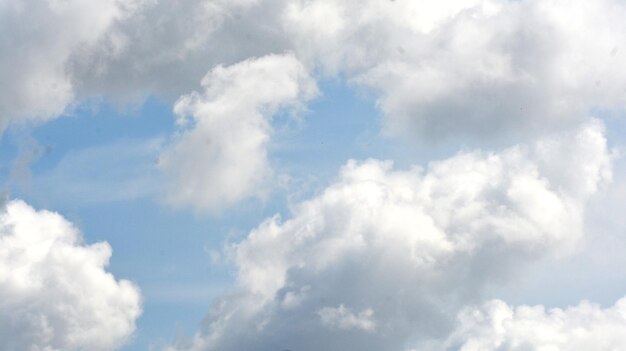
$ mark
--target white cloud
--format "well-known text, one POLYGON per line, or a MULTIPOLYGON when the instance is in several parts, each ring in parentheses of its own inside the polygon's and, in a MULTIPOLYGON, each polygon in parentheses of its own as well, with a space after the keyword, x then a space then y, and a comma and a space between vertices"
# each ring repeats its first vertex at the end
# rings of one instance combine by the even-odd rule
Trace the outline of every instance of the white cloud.
POLYGON ((440 1, 435 4, 429 1, 353 1, 323 0, 314 2, 289 1, 282 22, 299 54, 317 62, 330 71, 346 72, 350 81, 372 88, 379 93, 378 104, 386 116, 386 130, 391 134, 414 138, 416 134, 431 141, 447 136, 480 138, 543 131, 577 123, 594 108, 624 108, 626 101, 626 70, 620 61, 626 42, 622 34, 626 29, 626 5, 619 1, 508 1, 494 0, 440 1))
POLYGON ((621 350, 626 348, 626 299, 621 299, 614 306, 604 309, 598 305, 587 302, 583 302, 578 305, 564 309, 556 308, 548 310, 543 306, 524 306, 512 307, 499 300, 490 301, 480 308, 467 308, 459 315, 457 328, 447 341, 443 349, 449 349, 463 351, 494 350, 508 351, 537 350, 548 351, 555 350, 591 350, 600 351, 621 350))
POLYGON ((162 177, 157 168, 156 164, 164 143, 162 137, 142 140, 119 140, 112 143, 85 148, 78 150, 71 150, 64 155, 55 166, 39 174, 33 181, 23 188, 29 189, 40 198, 57 203, 74 203, 82 204, 124 201, 158 195, 163 183, 162 177))
MULTIPOLYGON (((159 165, 169 179, 168 202, 213 212, 249 196, 258 195, 271 172, 267 156, 272 117, 280 109, 301 107, 316 91, 311 73, 340 76, 358 87, 372 89, 385 118, 385 129, 390 135, 433 140, 448 136, 486 139, 553 130, 579 122, 596 109, 623 109, 626 95, 626 67, 621 63, 626 41, 626 4, 618 0, 531 0, 363 1, 352 0, 122 1, 46 1, 0 2, 0 132, 9 122, 50 120, 83 98, 102 95, 127 101, 153 94, 177 97, 190 90, 208 69, 201 91, 183 96, 174 107, 183 125, 172 146, 162 155, 159 165)), ((518 265, 538 257, 572 250, 581 234, 584 203, 610 176, 610 157, 600 125, 592 123, 576 133, 546 139, 532 146, 517 146, 498 153, 466 152, 421 170, 398 171, 384 161, 348 162, 333 186, 296 208, 291 219, 270 218, 232 249, 242 293, 222 299, 195 340, 178 348, 234 350, 301 346, 322 349, 399 349, 417 335, 442 336, 460 306, 478 299, 486 284, 506 280, 518 265)), ((81 348, 92 341, 106 349, 129 334, 139 309, 136 291, 124 281, 117 282, 102 270, 110 254, 106 245, 80 246, 77 232, 59 217, 11 201, 2 220, 11 221, 10 208, 54 222, 36 233, 70 238, 42 246, 51 252, 75 252, 97 273, 79 275, 87 284, 64 291, 66 256, 45 255, 46 265, 24 266, 56 284, 45 300, 38 295, 42 288, 33 284, 34 294, 12 291, 26 282, 23 271, 5 268, 1 293, 9 297, 0 308, 25 308, 0 329, 15 336, 8 348, 81 348), (108 324, 93 300, 77 305, 96 317, 79 323, 94 328, 76 333, 75 314, 69 317, 53 306, 71 306, 86 285, 90 295, 123 291, 125 308, 114 313, 115 327, 108 324), (95 278, 108 282, 109 290, 96 287, 95 278), (29 307, 45 312, 30 315, 29 307)), ((24 255, 39 255, 40 245, 20 245, 17 255, 0 246, 7 264, 24 255)), ((2 226, 2 239, 17 237, 17 229, 2 226)), ((37 220, 15 221, 29 228, 37 220)))
POLYGON ((230 65, 249 58, 290 51, 311 70, 321 68, 321 75, 338 74, 358 86, 370 88, 377 92, 378 103, 386 118, 385 128, 390 134, 435 139, 448 136, 481 138, 533 133, 578 123, 596 108, 623 109, 626 101, 626 69, 621 63, 626 45, 623 33, 626 29, 626 4, 618 0, 577 1, 503 0, 390 1, 291 0, 185 1, 104 1, 95 6, 89 1, 73 0, 68 2, 46 1, 14 4, 5 2, 0 8, 5 36, 0 57, 0 76, 4 79, 2 122, 20 116, 30 119, 45 119, 60 113, 75 100, 98 94, 129 102, 153 94, 175 98, 195 87, 199 77, 217 65, 230 65))
POLYGON ((252 59, 227 67, 219 66, 208 73, 202 82, 204 91, 191 93, 180 98, 175 106, 182 130, 176 141, 160 158, 159 165, 169 180, 168 201, 176 205, 187 205, 197 209, 216 211, 248 196, 260 194, 259 188, 271 173, 267 158, 267 146, 272 131, 271 122, 273 115, 280 110, 301 108, 302 104, 316 95, 317 89, 314 81, 303 66, 291 54, 266 56, 256 59, 252 59))
POLYGON ((141 313, 140 295, 136 286, 125 280, 117 280, 104 269, 111 255, 111 246, 103 242, 85 246, 77 229, 58 214, 46 211, 37 211, 21 201, 14 200, 7 203, 0 213, 0 316, 0 349, 10 351, 32 350, 37 351, 74 350, 113 350, 125 342, 135 329, 135 321, 141 313))
POLYGON ((325 307, 317 311, 321 321, 324 325, 335 328, 344 329, 360 329, 366 331, 373 331, 376 327, 376 323, 374 319, 374 311, 368 308, 356 314, 342 304, 335 308, 331 307, 325 307))
POLYGON ((86 90, 114 95, 135 96, 150 92, 176 96, 195 84, 197 77, 214 65, 235 63, 250 57, 290 51, 310 68, 321 68, 321 75, 338 74, 358 86, 370 88, 377 92, 378 103, 386 118, 385 128, 389 134, 432 139, 449 136, 482 138, 534 133, 580 123, 594 108, 623 109, 626 102, 626 71, 621 62, 626 41, 622 34, 626 29, 626 4, 617 0, 583 1, 495 0, 397 1, 283 0, 282 1, 190 2, 179 4, 161 1, 154 2, 138 15, 123 21, 114 31, 128 43, 120 53, 94 55, 103 70, 92 70, 93 62, 84 59, 78 69, 86 90))
POLYGON ((100 44, 105 35, 114 22, 128 16, 139 5, 139 1, 130 1, 108 0, 95 2, 87 0, 58 1, 50 0, 31 0, 27 1, 0 1, 0 32, 2 36, 0 43, 0 80, 2 84, 0 91, 0 133, 11 121, 42 121, 55 117, 64 112, 67 106, 73 103, 76 89, 72 66, 74 58, 82 51, 88 50, 93 45, 100 44))
POLYGON ((229 249, 237 267, 240 293, 220 300, 209 314, 202 330, 189 342, 176 345, 179 350, 232 350, 249 349, 400 350, 416 339, 445 336, 450 329, 457 311, 468 303, 479 301, 485 286, 506 281, 529 261, 550 255, 563 254, 572 251, 582 234, 582 216, 586 199, 611 177, 611 156, 607 149, 602 126, 595 120, 576 131, 549 138, 531 146, 516 146, 498 153, 466 152, 443 161, 431 163, 426 171, 416 168, 405 171, 394 170, 390 162, 371 160, 363 162, 350 161, 342 170, 338 179, 319 195, 295 207, 291 220, 282 221, 278 216, 268 219, 250 233, 247 238, 229 249), (579 158, 562 156, 564 150, 581 153, 579 158))

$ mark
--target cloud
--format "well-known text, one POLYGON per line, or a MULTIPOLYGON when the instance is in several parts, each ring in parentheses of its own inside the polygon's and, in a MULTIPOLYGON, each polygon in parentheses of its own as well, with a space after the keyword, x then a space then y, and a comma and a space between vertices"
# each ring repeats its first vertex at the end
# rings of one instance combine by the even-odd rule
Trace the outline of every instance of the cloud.
POLYGON ((3 83, 0 92, 0 133, 9 123, 29 121, 34 122, 44 121, 62 114, 68 105, 73 104, 77 89, 74 76, 73 61, 81 51, 89 50, 90 46, 104 44, 105 35, 114 22, 126 17, 138 7, 140 1, 129 1, 107 0, 95 3, 85 0, 58 1, 46 0, 30 0, 21 2, 3 1, 0 5, 0 30, 3 34, 0 44, 0 79, 3 83))
POLYGON ((164 151, 159 161, 159 165, 169 181, 167 201, 175 205, 184 205, 200 210, 217 211, 246 197, 259 194, 259 188, 271 173, 267 158, 267 145, 272 132, 271 121, 274 114, 285 109, 297 110, 317 93, 316 83, 293 55, 281 55, 271 55, 244 61, 231 66, 219 66, 209 72, 202 82, 204 90, 183 96, 177 101, 175 108, 181 130, 174 144, 164 151))
POLYGON ((0 62, 3 84, 1 117, 3 124, 16 119, 42 120, 62 113, 68 104, 92 96, 103 96, 122 101, 136 101, 153 94, 174 99, 195 87, 200 76, 220 65, 229 66, 250 58, 289 52, 320 76, 337 75, 359 87, 373 90, 385 120, 385 131, 390 135, 433 140, 448 137, 486 139, 543 132, 577 124, 597 108, 623 110, 626 97, 626 70, 621 63, 626 42, 622 34, 626 29, 626 5, 619 0, 569 1, 445 0, 436 4, 426 1, 259 0, 217 1, 104 1, 95 6, 88 1, 74 0, 61 4, 51 1, 5 4, 0 7, 5 38, 0 62))
POLYGON ((113 350, 125 342, 135 329, 135 321, 141 313, 140 291, 129 281, 116 279, 104 269, 111 255, 111 247, 104 242, 85 246, 77 229, 58 214, 52 212, 35 210, 22 201, 12 200, 5 204, 0 214, 0 316, 0 349, 9 351, 32 350, 36 351, 75 350, 113 350))
POLYGON ((624 349, 626 345, 626 299, 620 299, 614 306, 604 309, 597 305, 585 301, 576 306, 563 309, 557 308, 546 311, 545 306, 524 306, 512 307, 499 300, 490 301, 479 308, 467 308, 459 315, 457 328, 447 341, 443 349, 449 349, 462 351, 493 350, 511 351, 518 350, 576 350, 581 349, 603 351, 624 349))
POLYGON ((242 1, 231 2, 217 1, 176 3, 155 1, 138 14, 120 21, 113 31, 128 44, 113 56, 110 49, 92 56, 103 70, 93 70, 94 62, 83 59, 77 69, 85 89, 99 94, 134 96, 149 93, 176 96, 189 89, 208 68, 221 64, 230 65, 248 58, 289 51, 321 76, 341 76, 356 86, 373 90, 385 118, 385 130, 389 135, 436 140, 443 137, 460 137, 480 139, 532 134, 578 124, 596 108, 623 109, 626 97, 626 71, 620 60, 626 43, 622 34, 625 30, 626 5, 617 0, 583 1, 564 1, 448 0, 434 3, 426 1, 355 1, 321 0, 242 1))
MULTIPOLYGON (((261 192, 272 171, 267 156, 274 114, 285 109, 299 109, 316 94, 315 78, 339 76, 357 88, 374 91, 387 135, 431 141, 449 137, 486 140, 551 131, 576 124, 598 110, 624 109, 626 71, 623 62, 626 4, 618 0, 521 0, 378 1, 330 0, 140 1, 32 0, 0 3, 0 80, 0 131, 13 122, 45 122, 86 98, 97 96, 133 102, 154 94, 174 99, 185 93, 174 105, 181 128, 158 162, 168 181, 166 200, 177 206, 214 211, 261 192), (207 71, 201 90, 188 94, 207 71)), ((611 175, 611 157, 600 125, 596 121, 575 132, 545 139, 530 146, 519 145, 498 153, 464 152, 425 169, 395 170, 391 162, 374 160, 348 162, 336 180, 326 190, 295 208, 290 219, 269 218, 230 250, 238 272, 240 293, 224 297, 215 307, 202 330, 188 343, 175 348, 224 350, 293 348, 340 349, 400 349, 421 336, 442 337, 453 328, 456 312, 468 303, 478 302, 486 286, 506 281, 525 262, 573 250, 582 234, 584 203, 611 175)), ((8 348, 61 349, 112 348, 130 334, 139 311, 137 290, 125 281, 117 282, 103 270, 111 250, 104 244, 83 246, 75 229, 56 214, 35 211, 21 202, 8 203, 0 238, 16 244, 0 246, 3 268, 0 308, 12 317, 0 329, 8 348), (43 245, 26 245, 31 228, 39 237, 53 236, 43 245), (93 296, 113 301, 114 312, 106 312, 93 296), (52 287, 34 284, 30 272, 52 287), (74 270, 82 280, 65 279, 74 270), (29 264, 31 256, 44 261, 40 264, 29 264), (97 273, 83 273, 85 266, 97 273), (16 262, 27 268, 14 269, 16 262)), ((509 311, 515 320, 517 312, 496 302, 492 310, 509 311)), ((16 174, 23 173, 29 159, 16 163, 16 174)), ((152 191, 141 188, 136 196, 152 191)))
POLYGON ((216 0, 208 1, 194 0, 179 2, 157 0, 146 2, 134 16, 118 21, 98 46, 81 58, 73 68, 80 80, 84 95, 105 95, 124 102, 132 101, 153 94, 174 100, 196 87, 199 79, 209 70, 219 65, 231 65, 249 58, 285 52, 289 47, 273 20, 283 5, 283 1, 269 2, 260 2, 253 0, 216 0), (111 50, 106 42, 121 42, 117 50, 111 50))
POLYGON ((423 339, 445 337, 452 329, 457 312, 469 303, 479 302, 483 291, 491 285, 504 283, 528 263, 543 257, 566 254, 574 249, 582 234, 585 201, 611 178, 611 159, 600 122, 594 121, 575 131, 548 138, 529 146, 519 145, 497 153, 465 152, 446 160, 431 163, 427 169, 394 170, 391 162, 372 160, 362 162, 350 161, 343 167, 337 180, 317 196, 296 206, 290 219, 284 221, 278 216, 267 219, 249 234, 247 238, 228 249, 238 271, 239 292, 218 301, 207 317, 203 327, 192 339, 171 347, 177 350, 273 350, 278 349, 323 350, 400 350, 423 339), (579 157, 562 157, 566 152, 579 153, 579 157))
POLYGON ((619 1, 505 1, 495 0, 441 1, 436 4, 426 1, 353 1, 324 0, 315 2, 289 1, 281 21, 299 54, 321 64, 326 70, 344 72, 349 80, 358 85, 371 88, 378 93, 378 105, 385 115, 387 134, 414 139, 416 135, 429 141, 447 137, 485 138, 543 132, 579 123, 595 108, 623 109, 626 101, 626 70, 620 62, 621 50, 626 44, 621 34, 625 31, 626 5, 619 1))

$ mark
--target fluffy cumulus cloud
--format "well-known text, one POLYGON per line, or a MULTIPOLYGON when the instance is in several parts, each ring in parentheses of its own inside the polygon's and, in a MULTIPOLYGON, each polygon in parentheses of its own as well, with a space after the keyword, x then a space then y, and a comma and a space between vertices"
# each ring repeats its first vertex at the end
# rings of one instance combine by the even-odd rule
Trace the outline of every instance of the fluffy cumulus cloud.
POLYGON ((512 351, 533 350, 593 350, 600 351, 621 350, 626 348, 626 299, 621 299, 614 306, 604 309, 597 305, 587 302, 564 309, 557 308, 546 311, 545 306, 526 306, 512 307, 499 300, 491 301, 476 309, 468 308, 459 315, 457 328, 445 345, 441 345, 442 349, 465 351, 492 350, 512 351))
POLYGON ((270 55, 256 59, 252 59, 227 67, 219 66, 208 73, 202 81, 204 90, 181 97, 175 105, 175 110, 179 117, 178 121, 183 129, 175 142, 160 158, 159 165, 169 179, 168 201, 177 205, 189 205, 198 209, 218 210, 247 196, 259 192, 259 186, 271 172, 267 158, 268 141, 272 131, 271 120, 276 111, 288 109, 296 110, 317 93, 316 84, 299 61, 293 55, 270 55))
POLYGON ((115 27, 115 34, 129 44, 122 53, 113 53, 105 46, 96 57, 97 63, 85 60, 76 68, 86 90, 114 95, 123 92, 125 96, 148 91, 168 95, 180 94, 211 66, 218 64, 233 64, 249 57, 291 51, 310 68, 320 68, 321 75, 340 75, 355 85, 375 90, 379 106, 386 117, 385 130, 392 135, 438 138, 445 136, 485 137, 518 133, 523 134, 579 123, 593 108, 622 109, 626 100, 626 70, 621 63, 626 43, 623 34, 626 30, 626 4, 619 0, 573 1, 445 0, 434 4, 430 1, 358 1, 318 0, 242 1, 198 1, 181 4, 161 1, 151 2, 140 15, 127 18, 115 27), (96 64, 104 68, 100 70, 91 69, 96 64))
POLYGON ((148 93, 174 99, 196 87, 199 78, 216 65, 230 65, 254 57, 285 52, 289 47, 273 19, 283 5, 283 1, 263 2, 252 0, 193 0, 181 2, 150 0, 133 16, 117 22, 102 43, 81 59, 73 68, 80 80, 84 94, 104 94, 117 100, 126 101, 140 98, 148 93), (111 50, 106 43, 111 41, 120 43, 118 50, 111 50))
POLYGON ((378 91, 378 103, 386 118, 387 132, 397 135, 437 138, 445 136, 492 136, 515 131, 523 133, 559 127, 580 121, 594 107, 623 108, 626 101, 626 70, 620 62, 623 55, 626 7, 622 1, 516 1, 486 0, 444 1, 434 4, 429 1, 351 1, 324 0, 315 2, 290 1, 281 22, 294 38, 293 42, 303 55, 319 62, 328 69, 346 71, 351 81, 378 91))
POLYGON ((278 349, 309 350, 399 350, 419 346, 419 340, 444 337, 453 328, 454 318, 460 308, 478 300, 487 285, 503 282, 524 263, 551 254, 564 254, 573 249, 582 234, 582 215, 586 199, 611 177, 611 159, 600 122, 593 122, 576 131, 549 138, 530 146, 516 146, 498 153, 468 152, 429 165, 428 169, 394 170, 390 162, 371 160, 360 162, 350 161, 343 167, 337 180, 319 195, 296 206, 290 219, 284 221, 278 216, 267 219, 244 240, 230 247, 229 251, 238 269, 239 293, 222 298, 209 314, 201 331, 192 339, 171 348, 178 350, 274 350, 278 349), (561 157, 569 152, 579 156, 561 157))
POLYGON ((125 342, 135 329, 135 321, 141 312, 139 290, 127 280, 117 280, 104 269, 111 255, 111 248, 107 243, 83 244, 78 230, 58 214, 46 211, 37 211, 21 201, 10 201, 3 206, 0 217, 0 349, 10 351, 113 350, 125 342))
POLYGON ((321 74, 340 75, 355 85, 375 90, 379 107, 386 116, 385 129, 392 135, 432 137, 453 136, 492 136, 514 133, 525 133, 577 123, 594 108, 623 109, 626 98, 626 70, 620 63, 625 50, 626 4, 619 0, 573 1, 446 0, 434 4, 429 1, 249 0, 227 1, 104 1, 95 6, 86 1, 74 0, 66 2, 51 1, 5 2, 0 6, 4 37, 2 44, 3 122, 10 116, 42 118, 60 113, 73 98, 100 95, 127 100, 154 94, 175 98, 193 88, 199 77, 216 65, 231 65, 249 58, 290 51, 310 68, 321 68, 321 74))
MULTIPOLYGON (((173 100, 179 128, 157 162, 165 177, 168 203, 214 212, 261 192, 272 173, 267 151, 277 113, 301 109, 317 92, 315 79, 335 77, 372 94, 383 116, 383 131, 392 136, 429 141, 445 138, 491 140, 571 128, 598 111, 624 111, 626 100, 626 66, 622 64, 626 46, 626 2, 619 0, 447 0, 443 1, 409 0, 132 0, 35 0, 17 1, 0 0, 0 132, 12 122, 43 121, 62 114, 68 107, 94 95, 133 102, 154 94, 173 100), (200 90, 188 94, 204 74, 200 90)), ((535 307, 512 308, 498 301, 457 314, 465 305, 478 305, 487 286, 506 281, 525 262, 574 250, 582 233, 585 203, 611 175, 611 160, 601 123, 594 120, 579 129, 495 153, 463 152, 422 169, 396 170, 390 161, 348 161, 333 184, 311 199, 295 206, 289 219, 269 218, 228 251, 237 269, 239 291, 216 302, 199 333, 171 347, 180 350, 399 350, 424 347, 419 340, 436 339, 460 349, 558 349, 604 341, 597 347, 619 348, 624 302, 605 310, 589 304, 547 312, 535 307), (528 325, 544 326, 545 334, 528 325)), ((37 212, 21 202, 8 202, 0 217, 0 348, 12 350, 112 349, 130 335, 140 310, 138 291, 127 281, 117 281, 103 270, 111 253, 107 244, 83 245, 77 230, 55 213, 37 212)))
MULTIPOLYGON (((104 40, 108 31, 115 22, 128 16, 139 7, 140 1, 129 1, 109 0, 94 2, 86 0, 57 1, 53 0, 35 0, 19 1, 1 0, 0 7, 0 77, 2 84, 0 91, 0 132, 12 121, 39 121, 53 118, 64 112, 67 106, 73 102, 77 87, 73 66, 74 60, 85 50, 105 44, 104 40)), ((114 42, 108 40, 109 47, 113 47, 114 42)))

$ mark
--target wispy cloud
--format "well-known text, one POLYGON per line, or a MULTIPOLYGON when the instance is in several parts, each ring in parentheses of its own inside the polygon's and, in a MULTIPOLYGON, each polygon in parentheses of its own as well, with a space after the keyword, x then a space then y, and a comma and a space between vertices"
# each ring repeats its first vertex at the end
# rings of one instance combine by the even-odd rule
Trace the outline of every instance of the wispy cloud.
POLYGON ((158 197, 164 185, 162 178, 157 168, 158 157, 164 143, 163 137, 144 140, 121 140, 109 144, 70 151, 53 167, 39 175, 33 181, 32 187, 37 197, 48 199, 60 203, 76 203, 80 204, 125 201, 147 197, 158 197))

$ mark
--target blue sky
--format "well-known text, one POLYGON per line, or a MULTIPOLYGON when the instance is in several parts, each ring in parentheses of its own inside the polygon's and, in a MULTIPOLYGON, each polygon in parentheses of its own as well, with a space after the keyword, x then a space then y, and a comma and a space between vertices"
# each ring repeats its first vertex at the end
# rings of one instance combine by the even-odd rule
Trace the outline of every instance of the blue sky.
POLYGON ((502 0, 349 2, 336 0, 221 1, 71 0, 64 2, 48 0, 0 2, 0 349, 125 351, 350 350, 424 351, 429 350, 613 350, 626 348, 626 222, 621 211, 626 197, 626 69, 624 65, 626 6, 621 0, 576 1, 502 0))

